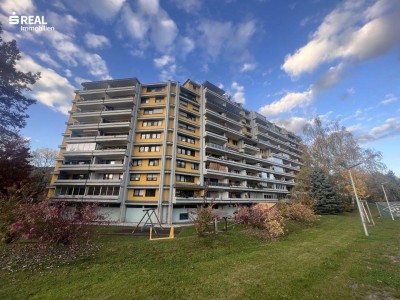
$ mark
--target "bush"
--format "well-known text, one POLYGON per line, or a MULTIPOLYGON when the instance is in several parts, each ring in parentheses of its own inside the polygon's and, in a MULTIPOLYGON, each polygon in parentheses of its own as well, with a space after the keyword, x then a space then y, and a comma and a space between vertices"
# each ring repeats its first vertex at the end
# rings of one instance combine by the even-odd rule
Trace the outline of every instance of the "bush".
POLYGON ((316 222, 318 218, 310 207, 304 204, 297 202, 293 202, 288 205, 287 210, 287 218, 299 222, 306 223, 310 224, 316 222))
POLYGON ((213 210, 213 204, 203 204, 203 205, 199 207, 196 211, 190 211, 190 217, 194 225, 196 232, 198 236, 204 236, 205 232, 209 232, 208 225, 209 223, 214 221, 214 220, 217 216, 215 212, 213 210))
POLYGON ((19 205, 15 211, 15 222, 10 225, 8 229, 14 236, 14 241, 20 239, 32 239, 37 240, 39 247, 44 248, 51 244, 56 245, 73 245, 84 241, 88 242, 94 232, 94 226, 87 226, 94 222, 103 221, 104 217, 98 214, 96 211, 97 206, 88 204, 78 207, 74 210, 67 206, 65 202, 52 203, 49 199, 41 202, 32 204, 25 204, 19 205))
POLYGON ((264 206, 258 204, 250 207, 238 207, 235 214, 234 219, 236 223, 249 225, 254 229, 261 230, 263 234, 270 238, 276 238, 280 236, 284 235, 284 219, 277 207, 268 208, 264 206))

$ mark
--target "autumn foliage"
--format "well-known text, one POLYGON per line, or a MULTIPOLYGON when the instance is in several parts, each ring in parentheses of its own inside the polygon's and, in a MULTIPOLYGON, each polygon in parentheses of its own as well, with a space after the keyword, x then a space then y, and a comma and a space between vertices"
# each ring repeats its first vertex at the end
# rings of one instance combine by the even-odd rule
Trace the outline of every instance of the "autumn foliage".
POLYGON ((45 247, 49 245, 72 245, 89 241, 94 231, 94 226, 88 226, 95 222, 104 221, 104 217, 97 213, 96 206, 87 204, 75 209, 71 209, 67 204, 63 202, 53 203, 48 200, 32 204, 22 204, 17 207, 15 211, 15 222, 10 225, 8 229, 13 237, 13 241, 21 239, 37 240, 39 247, 45 247))

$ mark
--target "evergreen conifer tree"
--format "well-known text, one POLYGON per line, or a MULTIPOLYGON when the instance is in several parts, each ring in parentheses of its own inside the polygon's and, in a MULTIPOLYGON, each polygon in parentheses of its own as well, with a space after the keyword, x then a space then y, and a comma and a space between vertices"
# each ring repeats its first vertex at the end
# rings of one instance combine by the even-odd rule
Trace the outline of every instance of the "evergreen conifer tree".
POLYGON ((321 169, 314 169, 311 174, 311 194, 316 201, 315 206, 315 212, 318 214, 337 214, 343 212, 344 208, 342 201, 339 198, 334 188, 328 181, 326 177, 323 173, 321 169))

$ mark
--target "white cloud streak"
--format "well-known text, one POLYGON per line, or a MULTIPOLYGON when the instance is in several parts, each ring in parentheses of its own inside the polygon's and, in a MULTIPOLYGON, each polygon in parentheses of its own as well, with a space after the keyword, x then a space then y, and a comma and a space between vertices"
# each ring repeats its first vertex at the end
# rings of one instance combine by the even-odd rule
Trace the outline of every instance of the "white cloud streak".
POLYGON ((29 55, 23 54, 21 58, 17 63, 17 68, 23 72, 41 72, 41 78, 32 87, 31 95, 41 103, 51 108, 64 114, 68 114, 68 110, 71 108, 71 104, 74 97, 74 88, 65 77, 60 75, 52 69, 43 67, 34 61, 29 55))
POLYGON ((235 90, 235 92, 232 97, 233 97, 234 102, 244 105, 246 101, 245 95, 244 92, 244 86, 242 86, 236 82, 233 82, 231 86, 231 88, 235 90))
POLYGON ((361 134, 357 137, 360 143, 364 143, 363 144, 391 137, 400 135, 400 119, 398 118, 388 118, 390 119, 386 119, 384 123, 380 125, 373 128, 367 132, 361 134))
POLYGON ((86 33, 84 37, 85 43, 87 47, 96 49, 100 49, 106 46, 109 46, 110 44, 110 43, 107 37, 102 35, 99 35, 91 33, 86 33))
POLYGON ((305 73, 310 73, 317 69, 320 65, 337 60, 364 61, 381 55, 400 43, 400 31, 392 28, 400 28, 400 1, 396 0, 379 0, 369 7, 365 4, 371 3, 362 0, 358 1, 346 0, 327 16, 317 30, 313 34, 310 41, 304 46, 296 50, 295 53, 287 55, 284 63, 281 68, 287 73, 294 78, 298 77, 305 73))

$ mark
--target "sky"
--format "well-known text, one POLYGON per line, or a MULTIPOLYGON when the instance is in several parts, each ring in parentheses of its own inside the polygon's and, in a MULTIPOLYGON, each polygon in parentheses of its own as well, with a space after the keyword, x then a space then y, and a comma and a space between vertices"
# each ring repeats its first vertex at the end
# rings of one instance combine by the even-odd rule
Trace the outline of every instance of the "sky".
POLYGON ((201 83, 207 80, 221 87, 231 94, 233 100, 264 115, 270 120, 298 134, 303 126, 319 115, 324 122, 337 121, 353 133, 362 146, 381 151, 386 165, 400 176, 400 161, 399 157, 400 133, 400 0, 249 0, 245 1, 233 0, 184 0, 74 0, 64 1, 0 0, 0 20, 3 26, 5 40, 16 39, 23 56, 16 66, 22 71, 41 72, 41 78, 33 87, 31 94, 39 102, 28 110, 30 117, 21 134, 30 139, 32 148, 56 148, 60 144, 75 90, 80 88, 80 82, 116 78, 136 77, 143 83, 171 80, 183 83, 188 77, 201 83), (9 15, 43 16, 49 27, 54 27, 53 31, 21 31, 20 25, 9 24, 9 15))

